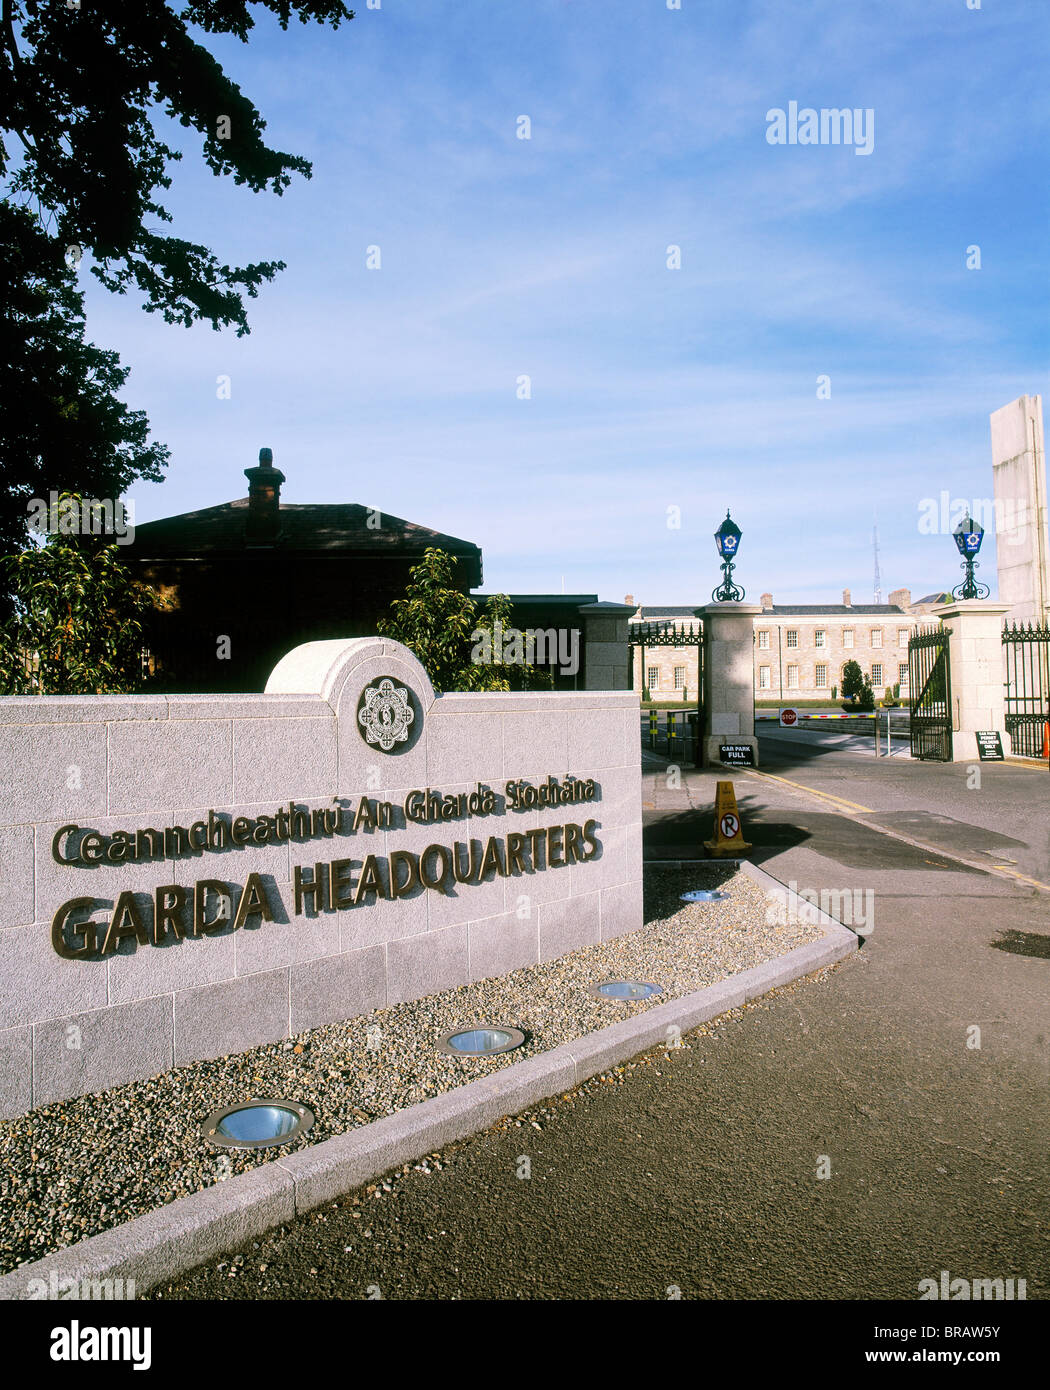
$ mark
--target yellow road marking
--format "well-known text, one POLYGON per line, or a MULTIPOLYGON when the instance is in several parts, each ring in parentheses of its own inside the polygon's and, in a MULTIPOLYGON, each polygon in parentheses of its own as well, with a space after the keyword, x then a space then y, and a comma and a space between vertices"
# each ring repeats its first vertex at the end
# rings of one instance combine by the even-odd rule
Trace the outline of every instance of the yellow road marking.
MULTIPOLYGON (((980 871, 1004 874, 1022 883, 1044 891, 1050 891, 1050 884, 1023 874, 1004 865, 980 864, 956 854, 939 849, 875 823, 871 828, 896 839, 939 855, 944 859, 962 864, 980 871)), ((743 769, 749 776, 783 783, 806 793, 861 812, 874 813, 872 809, 772 774, 760 772, 755 769, 743 769)))
POLYGON ((860 812, 873 813, 873 809, 834 795, 804 785, 785 778, 751 769, 746 769, 748 775, 782 783, 803 791, 809 795, 816 796, 831 802, 860 812))
POLYGON ((1003 866, 996 865, 992 867, 1001 873, 1006 874, 1014 878, 1023 883, 1046 890, 1050 888, 1050 884, 1041 881, 1024 875, 1016 871, 1003 866))

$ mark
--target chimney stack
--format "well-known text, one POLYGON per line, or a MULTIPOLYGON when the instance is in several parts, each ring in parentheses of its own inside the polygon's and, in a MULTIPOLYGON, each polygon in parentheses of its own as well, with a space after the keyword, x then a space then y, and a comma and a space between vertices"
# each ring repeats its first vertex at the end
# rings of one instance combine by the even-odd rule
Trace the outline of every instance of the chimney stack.
POLYGON ((845 607, 851 607, 851 592, 848 588, 843 590, 842 602, 845 607))
POLYGON ((246 544, 260 546, 273 545, 277 538, 279 527, 280 488, 285 480, 284 474, 273 466, 271 448, 260 449, 258 466, 243 470, 249 481, 249 507, 246 528, 246 544))
POLYGON ((771 611, 773 607, 773 595, 770 593, 763 593, 761 596, 761 602, 763 611, 771 611))

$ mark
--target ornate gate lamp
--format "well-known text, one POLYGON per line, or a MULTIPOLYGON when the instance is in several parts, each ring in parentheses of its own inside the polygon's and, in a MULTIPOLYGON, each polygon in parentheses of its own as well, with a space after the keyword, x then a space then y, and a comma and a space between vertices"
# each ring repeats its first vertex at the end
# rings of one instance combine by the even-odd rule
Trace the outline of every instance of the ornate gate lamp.
POLYGON ((976 557, 982 544, 984 529, 978 522, 973 521, 968 514, 954 530, 953 536, 960 554, 964 557, 962 567, 965 572, 965 581, 954 589, 951 594, 958 599, 979 599, 988 598, 990 591, 988 586, 975 580, 974 569, 979 566, 976 557))
POLYGON ((742 533, 731 519, 727 508, 727 516, 714 535, 717 549, 722 561, 723 583, 712 594, 712 601, 717 602, 738 602, 743 600, 746 592, 733 582, 733 566, 742 533))

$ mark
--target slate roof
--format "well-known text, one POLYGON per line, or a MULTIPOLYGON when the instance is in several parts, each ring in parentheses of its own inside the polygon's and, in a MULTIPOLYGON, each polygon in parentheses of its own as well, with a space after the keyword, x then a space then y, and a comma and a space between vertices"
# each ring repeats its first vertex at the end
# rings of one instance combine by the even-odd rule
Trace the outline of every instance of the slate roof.
MULTIPOLYGON (((763 610, 765 614, 787 616, 840 616, 859 615, 863 616, 906 617, 907 613, 898 605, 887 604, 879 605, 784 605, 776 604, 770 609, 763 610)), ((694 607, 670 606, 641 606, 640 619, 646 621, 661 618, 679 618, 692 619, 697 615, 694 607)))
POLYGON ((641 620, 645 621, 659 618, 676 618, 695 619, 697 605, 693 607, 673 606, 641 606, 639 616, 641 620))
MULTIPOLYGON (((514 603, 548 606, 566 606, 574 609, 587 604, 597 603, 597 596, 593 594, 529 594, 508 594, 507 597, 514 603)), ((482 604, 498 590, 484 593, 472 593, 471 598, 482 604)))
POLYGON ((905 611, 898 605, 893 604, 869 605, 855 604, 848 606, 842 604, 832 605, 775 605, 767 611, 775 615, 796 616, 848 616, 852 615, 873 616, 906 616, 905 611))
MULTIPOLYGON (((472 543, 382 512, 382 527, 367 527, 370 508, 357 504, 279 504, 280 529, 272 548, 278 552, 331 552, 358 556, 421 555, 427 547, 436 547, 458 556, 477 565, 476 578, 471 574, 471 585, 481 582, 481 549, 472 543)), ((246 526, 249 504, 247 496, 224 504, 136 525, 134 543, 127 548, 128 559, 195 558, 242 552, 246 549, 246 526)))

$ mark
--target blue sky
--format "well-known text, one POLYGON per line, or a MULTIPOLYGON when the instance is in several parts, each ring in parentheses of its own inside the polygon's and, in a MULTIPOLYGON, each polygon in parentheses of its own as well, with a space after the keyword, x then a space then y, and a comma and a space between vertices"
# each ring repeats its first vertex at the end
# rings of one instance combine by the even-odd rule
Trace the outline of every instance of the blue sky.
MULTIPOLYGON (((1022 394, 1046 394, 1050 251, 1047 136, 1050 5, 1039 0, 831 0, 659 0, 538 0, 386 0, 374 11, 362 1, 355 20, 335 33, 293 23, 286 34, 263 12, 249 43, 205 41, 266 118, 268 142, 313 160, 313 180, 296 179, 284 198, 252 194, 210 174, 178 125, 166 137, 187 151, 167 199, 177 235, 204 242, 229 263, 282 258, 289 267, 249 305, 252 336, 173 327, 94 286, 84 263, 90 337, 133 368, 124 393, 173 451, 167 481, 133 489, 138 521, 242 497, 260 445, 272 446, 288 502, 356 501, 477 542, 484 551, 486 589, 581 592, 648 602, 704 602, 719 577, 712 534, 729 506, 744 532, 737 575, 751 599, 767 588, 781 601, 872 601, 872 516, 878 511, 884 593, 904 584, 917 595, 958 582, 958 560, 949 537, 919 534, 919 503, 947 488, 954 498, 992 496, 988 413, 1022 394), (798 105, 874 109, 875 149, 768 144, 766 112, 798 105), (381 247, 382 270, 366 269, 368 246, 381 247), (218 376, 231 377, 231 399, 216 399, 218 376), (980 246, 981 269, 966 269, 968 246, 980 246), (531 140, 516 138, 518 116, 531 118, 531 140), (666 268, 668 246, 681 247, 681 269, 666 268), (531 400, 517 399, 519 376, 531 377, 531 400), (819 376, 830 377, 831 399, 817 399, 819 376)), ((991 541, 981 576, 995 580, 991 541)))

